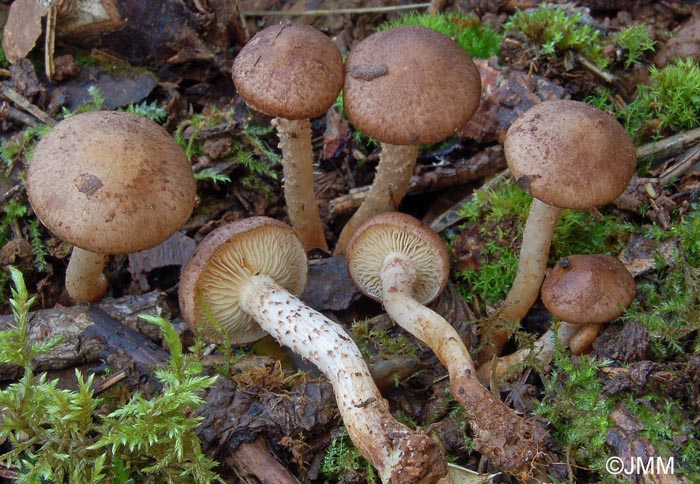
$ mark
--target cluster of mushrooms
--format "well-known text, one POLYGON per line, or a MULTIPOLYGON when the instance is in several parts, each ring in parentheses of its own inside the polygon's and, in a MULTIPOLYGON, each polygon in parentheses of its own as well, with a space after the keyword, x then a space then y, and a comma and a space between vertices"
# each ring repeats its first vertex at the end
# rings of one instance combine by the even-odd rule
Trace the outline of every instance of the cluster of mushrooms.
MULTIPOLYGON (((422 27, 402 27, 375 33, 354 47, 344 62, 334 42, 312 27, 287 23, 262 30, 238 53, 232 68, 235 88, 252 109, 273 117, 283 154, 284 194, 291 226, 268 217, 252 217, 223 225, 205 236, 182 271, 178 295, 183 319, 208 341, 250 344, 267 334, 317 366, 332 383, 341 417, 355 446, 376 468, 383 483, 433 484, 445 476, 448 468, 439 442, 426 432, 410 429, 394 419, 354 341, 342 327, 298 299, 307 280, 307 251, 316 248, 328 249, 314 194, 310 120, 327 112, 343 88, 345 113, 357 128, 382 143, 381 158, 369 196, 340 233, 334 254, 345 254, 351 277, 364 294, 382 303, 392 319, 431 348, 449 372, 452 396, 463 406, 478 448, 496 467, 524 480, 543 472, 537 466, 547 454, 548 437, 545 425, 517 414, 481 383, 533 350, 545 358, 557 341, 585 350, 584 334, 594 336, 600 324, 616 317, 634 296, 634 281, 615 258, 607 256, 571 256, 559 262, 543 285, 552 228, 562 208, 585 208, 606 204, 621 194, 634 170, 634 150, 622 127, 606 114, 576 101, 543 102, 523 115, 510 129, 504 146, 511 171, 521 186, 536 197, 525 230, 518 276, 499 316, 509 321, 521 319, 538 296, 561 322, 558 332, 550 331, 531 349, 492 361, 478 369, 454 327, 425 305, 440 295, 448 280, 450 265, 446 246, 439 236, 415 218, 395 211, 406 191, 420 146, 447 138, 467 122, 479 105, 481 90, 479 74, 470 57, 456 43, 441 34, 422 27)), ((35 213, 52 232, 75 246, 66 274, 66 288, 75 301, 95 301, 108 290, 103 270, 108 255, 139 251, 158 245, 181 227, 193 212, 196 186, 189 161, 174 139, 161 127, 143 117, 123 112, 102 111, 73 115, 60 122, 38 143, 27 173, 27 192, 35 213)))

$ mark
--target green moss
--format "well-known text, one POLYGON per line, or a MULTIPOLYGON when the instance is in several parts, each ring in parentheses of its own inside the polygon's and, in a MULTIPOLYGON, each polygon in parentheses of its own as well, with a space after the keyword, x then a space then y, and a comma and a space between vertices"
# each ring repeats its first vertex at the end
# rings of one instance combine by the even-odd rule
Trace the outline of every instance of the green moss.
POLYGON ((333 438, 324 455, 321 467, 321 475, 327 479, 324 483, 337 482, 342 482, 343 476, 353 476, 357 479, 352 479, 352 482, 365 482, 369 484, 377 484, 380 482, 375 470, 353 445, 344 427, 343 427, 339 435, 333 438))
MULTIPOLYGON (((477 192, 473 200, 461 208, 459 214, 465 219, 466 225, 462 230, 476 230, 482 243, 479 267, 456 272, 457 280, 464 284, 459 289, 470 303, 475 295, 490 305, 503 299, 509 290, 516 273, 520 248, 520 239, 532 199, 530 195, 526 193, 512 180, 507 180, 490 189, 477 192)), ((577 210, 564 210, 556 223, 550 258, 552 264, 564 256, 576 253, 617 253, 623 248, 629 236, 636 229, 634 225, 613 214, 604 214, 602 220, 598 220, 588 212, 577 210)))
POLYGON ((535 9, 516 11, 503 26, 504 32, 511 32, 523 38, 531 45, 537 47, 539 55, 553 57, 570 52, 580 53, 603 69, 609 64, 609 59, 603 52, 599 31, 582 22, 580 12, 569 15, 563 7, 553 6, 542 3, 535 9))
POLYGON ((487 58, 499 54, 502 36, 493 29, 480 23, 473 15, 457 13, 424 14, 412 13, 401 17, 397 19, 380 25, 377 30, 384 30, 409 25, 416 25, 426 27, 439 32, 446 36, 451 38, 474 58, 487 58))
POLYGON ((350 334, 358 346, 366 360, 371 360, 373 354, 377 354, 381 359, 388 359, 395 356, 405 356, 416 360, 415 347, 406 335, 402 334, 391 334, 387 331, 374 327, 370 326, 369 320, 365 319, 356 321, 350 326, 350 334))
POLYGON ((21 366, 23 374, 19 381, 9 384, 0 391, 0 406, 4 414, 0 426, 0 437, 9 444, 0 458, 3 467, 14 467, 18 475, 17 481, 31 483, 59 483, 70 482, 92 484, 106 482, 113 475, 123 476, 122 482, 142 483, 151 482, 210 483, 223 481, 212 471, 216 463, 203 454, 195 431, 202 418, 190 416, 192 410, 202 403, 199 393, 214 383, 215 378, 200 375, 202 364, 184 353, 177 331, 170 323, 159 318, 143 318, 159 326, 170 349, 170 364, 156 370, 155 375, 163 387, 150 401, 137 393, 122 405, 115 408, 93 393, 93 377, 86 378, 76 369, 77 390, 59 389, 58 380, 49 380, 45 374, 35 375, 32 362, 36 356, 47 352, 58 343, 57 338, 40 343, 30 340, 28 331, 29 311, 34 301, 28 294, 22 275, 17 269, 10 268, 11 276, 14 283, 11 300, 14 322, 10 328, 0 333, 0 362, 21 366))
POLYGON ((624 67, 627 69, 631 67, 636 63, 640 62, 645 53, 654 51, 656 42, 652 40, 648 29, 646 25, 639 23, 634 23, 620 29, 617 33, 611 37, 615 45, 622 49, 624 57, 624 67))
POLYGON ((653 139, 700 126, 700 64, 693 59, 677 59, 674 63, 660 69, 652 65, 649 69, 649 83, 639 86, 634 100, 615 113, 637 144, 653 139))

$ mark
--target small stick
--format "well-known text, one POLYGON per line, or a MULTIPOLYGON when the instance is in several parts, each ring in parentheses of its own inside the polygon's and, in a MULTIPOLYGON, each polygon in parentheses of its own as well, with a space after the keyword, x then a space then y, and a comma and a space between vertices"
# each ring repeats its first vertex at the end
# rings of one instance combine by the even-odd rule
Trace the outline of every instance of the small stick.
POLYGON ((242 10, 241 13, 244 16, 324 16, 342 14, 355 14, 378 13, 383 13, 407 10, 426 8, 430 7, 431 2, 414 4, 378 7, 341 8, 337 9, 325 9, 298 11, 276 11, 254 10, 242 10))
POLYGON ((696 128, 691 130, 685 131, 661 140, 652 142, 641 146, 637 149, 637 156, 640 161, 648 161, 652 160, 663 159, 680 154, 689 147, 700 142, 700 128, 696 128))
POLYGON ((16 90, 4 84, 0 84, 0 94, 22 109, 30 114, 42 122, 51 126, 54 126, 57 122, 45 112, 30 102, 16 90))
POLYGON ((695 164, 700 158, 700 145, 696 145, 696 146, 686 151, 684 157, 676 163, 670 166, 660 175, 659 180, 662 186, 665 186, 673 180, 678 178, 695 164))

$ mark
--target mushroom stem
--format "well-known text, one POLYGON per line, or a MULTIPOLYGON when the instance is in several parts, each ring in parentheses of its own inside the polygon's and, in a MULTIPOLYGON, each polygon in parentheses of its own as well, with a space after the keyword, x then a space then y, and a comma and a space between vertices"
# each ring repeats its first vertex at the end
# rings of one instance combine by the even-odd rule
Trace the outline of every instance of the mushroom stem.
MULTIPOLYGON (((505 299, 501 309, 495 316, 495 321, 507 324, 521 321, 539 296, 540 288, 546 272, 549 252, 555 226, 562 209, 545 203, 534 197, 522 236, 522 242, 517 272, 510 290, 505 299)), ((483 352, 482 361, 488 361, 494 354, 499 356, 510 335, 509 330, 497 327, 488 333, 490 346, 483 352)))
POLYGON ((534 357, 542 365, 546 365, 551 361, 556 347, 557 342, 561 345, 566 346, 570 340, 580 329, 581 325, 561 321, 556 331, 551 328, 547 331, 529 348, 522 348, 508 355, 486 362, 478 368, 477 374, 482 382, 487 382, 501 379, 509 370, 517 365, 521 364, 530 356, 534 357))
POLYGON ((449 372, 452 396, 464 407, 467 418, 475 436, 475 447, 497 467, 522 479, 530 478, 533 462, 541 457, 547 433, 545 428, 533 420, 522 418, 478 382, 472 358, 455 329, 441 316, 415 300, 412 295, 416 271, 414 264, 406 255, 394 252, 386 256, 381 271, 384 308, 396 323, 427 344, 449 372))
POLYGON ((591 324, 578 325, 578 331, 570 337, 569 344, 570 350, 573 355, 581 355, 586 353, 591 350, 593 343, 602 329, 602 324, 594 323, 589 323, 591 324))
POLYGON ((240 292, 240 302, 242 309, 253 317, 259 325, 281 343, 316 365, 329 379, 333 387, 339 410, 350 437, 356 447, 378 471, 383 483, 433 484, 446 473, 446 464, 438 444, 425 433, 413 431, 397 422, 389 412, 389 408, 372 379, 368 368, 358 348, 342 327, 304 304, 268 276, 258 275, 250 278, 240 292))
POLYGON ((395 145, 382 143, 381 148, 380 160, 376 168, 374 180, 362 204, 344 226, 340 234, 333 255, 342 255, 345 251, 348 243, 353 235, 362 224, 377 214, 395 210, 407 192, 411 177, 413 173, 419 151, 419 146, 409 145, 395 145))
POLYGON ((279 146, 282 151, 283 159, 284 195, 290 221, 302 244, 307 252, 312 249, 317 248, 328 250, 317 204, 314 193, 313 166, 313 153, 311 143, 311 136, 310 119, 292 120, 278 117, 273 120, 273 124, 276 128, 280 142, 279 146))
POLYGON ((72 252, 66 271, 65 278, 65 283, 67 291, 71 298, 78 302, 90 302, 98 300, 106 293, 108 286, 108 282, 103 273, 107 260, 107 256, 91 252, 74 246, 72 252))

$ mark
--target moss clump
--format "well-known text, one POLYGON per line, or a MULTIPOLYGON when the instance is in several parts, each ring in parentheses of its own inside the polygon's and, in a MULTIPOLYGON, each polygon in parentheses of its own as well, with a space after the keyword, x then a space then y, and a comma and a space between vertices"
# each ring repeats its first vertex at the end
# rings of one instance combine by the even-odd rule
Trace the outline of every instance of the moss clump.
POLYGON ((700 64, 691 58, 677 59, 675 63, 658 70, 654 65, 649 68, 649 84, 639 86, 634 100, 616 113, 636 143, 690 129, 700 126, 700 64))
POLYGON ((492 28, 481 24, 477 18, 471 15, 458 13, 423 14, 413 13, 402 16, 395 20, 380 25, 377 30, 383 30, 410 25, 417 25, 435 30, 451 38, 474 58, 487 58, 499 54, 502 36, 492 28))
MULTIPOLYGON (((475 296, 489 304, 493 304, 503 299, 509 290, 517 270, 521 236, 532 198, 511 180, 507 180, 490 189, 477 192, 473 200, 460 209, 460 215, 466 220, 463 230, 473 232, 480 242, 479 262, 478 267, 457 271, 457 280, 463 283, 460 289, 468 302, 475 296)), ((614 214, 604 214, 602 220, 595 219, 589 212, 577 210, 564 210, 556 224, 550 257, 552 264, 562 257, 576 253, 617 253, 623 248, 629 236, 637 227, 614 214)))
POLYGON ((58 381, 33 373, 32 358, 48 351, 58 343, 56 339, 40 343, 30 341, 28 327, 29 311, 34 301, 28 294, 22 275, 16 268, 10 268, 14 285, 11 301, 15 324, 10 329, 0 332, 0 362, 24 368, 21 379, 0 391, 0 406, 4 414, 0 426, 0 438, 8 440, 9 448, 0 458, 3 467, 16 467, 19 482, 36 483, 91 483, 106 482, 113 476, 124 477, 119 482, 145 483, 150 482, 208 483, 223 482, 213 470, 216 463, 203 454, 195 431, 202 418, 191 416, 192 412, 202 401, 198 394, 213 384, 216 378, 200 375, 203 366, 190 355, 185 355, 177 331, 169 322, 153 317, 147 319, 160 327, 171 351, 170 365, 154 371, 162 390, 150 400, 137 393, 119 406, 95 396, 92 389, 93 377, 86 378, 76 369, 77 390, 59 389, 58 381))
POLYGON ((562 7, 543 4, 534 9, 516 11, 503 26, 503 30, 523 38, 531 45, 536 47, 539 54, 546 57, 554 57, 570 52, 579 53, 587 58, 603 69, 609 64, 609 59, 603 52, 599 31, 582 22, 581 13, 570 14, 562 7))

